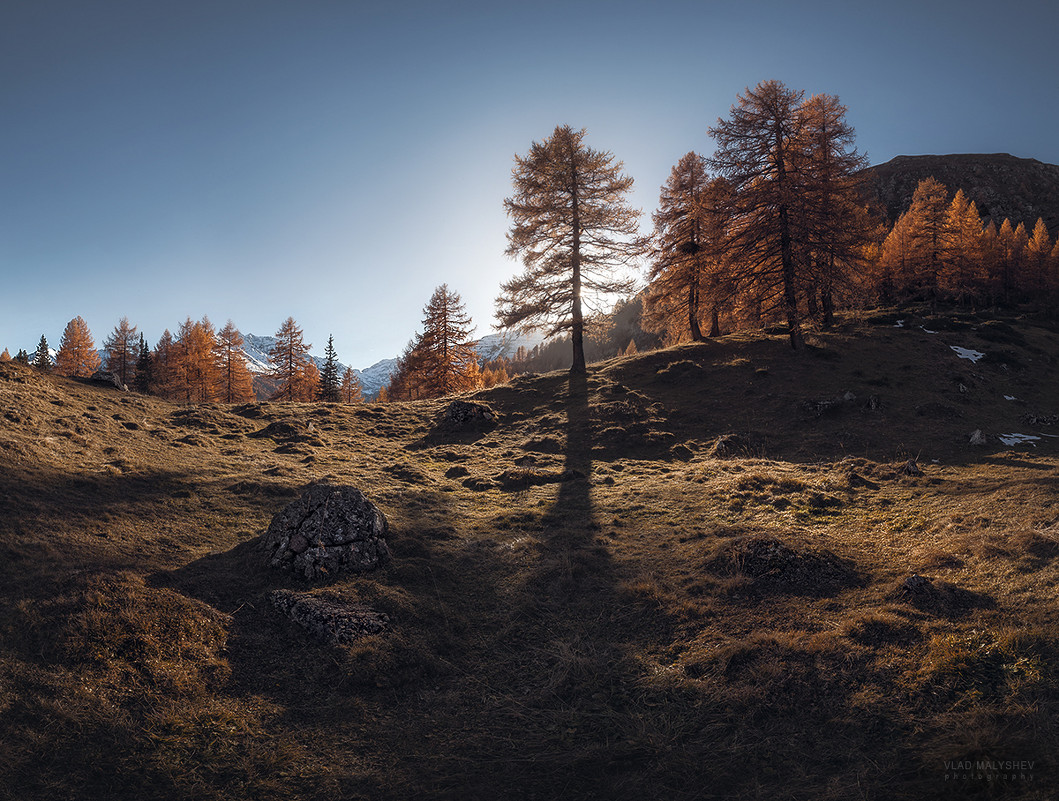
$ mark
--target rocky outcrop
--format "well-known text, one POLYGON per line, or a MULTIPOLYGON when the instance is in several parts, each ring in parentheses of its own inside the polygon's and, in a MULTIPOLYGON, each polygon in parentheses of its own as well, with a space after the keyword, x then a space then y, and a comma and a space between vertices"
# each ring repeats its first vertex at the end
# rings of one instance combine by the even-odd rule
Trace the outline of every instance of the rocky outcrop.
POLYGON ((348 644, 367 636, 380 633, 389 629, 389 619, 387 615, 359 605, 352 605, 333 599, 285 590, 277 590, 269 593, 268 599, 278 611, 318 640, 332 644, 348 644))
POLYGON ((494 425, 497 420, 497 415, 491 408, 482 403, 460 400, 453 400, 445 410, 438 421, 441 428, 452 431, 471 428, 480 428, 494 425))
POLYGON ((757 591, 777 591, 791 594, 810 595, 828 595, 860 583, 861 579, 854 565, 826 550, 812 550, 788 545, 772 537, 762 536, 749 536, 736 539, 722 546, 706 564, 707 570, 722 575, 741 575, 750 580, 750 586, 757 591))
POLYGON ((289 570, 308 580, 315 580, 347 572, 357 573, 373 570, 388 560, 390 553, 385 539, 388 529, 384 514, 355 487, 316 484, 275 516, 261 541, 271 567, 289 570))

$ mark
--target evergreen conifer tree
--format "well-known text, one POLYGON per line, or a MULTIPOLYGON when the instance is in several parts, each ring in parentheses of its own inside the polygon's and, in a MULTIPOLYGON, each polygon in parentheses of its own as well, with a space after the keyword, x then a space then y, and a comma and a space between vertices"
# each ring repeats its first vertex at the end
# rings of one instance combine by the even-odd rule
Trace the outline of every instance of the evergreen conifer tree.
POLYGON ((135 369, 134 385, 137 391, 141 393, 146 394, 150 392, 153 384, 153 361, 151 352, 147 345, 142 332, 139 337, 138 354, 135 369))
POLYGON ((325 360, 323 368, 320 372, 318 399, 323 402, 339 402, 341 398, 341 391, 337 355, 333 343, 333 335, 329 335, 328 342, 324 352, 325 360))
POLYGON ((28 366, 30 362, 30 358, 28 352, 24 349, 20 349, 14 358, 14 361, 20 364, 28 366))
POLYGON ((33 357, 31 364, 38 369, 47 372, 51 370, 53 364, 48 344, 45 336, 42 334, 41 338, 33 357))

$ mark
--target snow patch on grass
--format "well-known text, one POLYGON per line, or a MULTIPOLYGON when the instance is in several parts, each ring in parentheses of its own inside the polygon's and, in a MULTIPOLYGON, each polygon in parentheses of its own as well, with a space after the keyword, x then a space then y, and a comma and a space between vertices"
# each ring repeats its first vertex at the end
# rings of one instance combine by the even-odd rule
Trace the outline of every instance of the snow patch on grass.
POLYGON ((968 359, 975 363, 979 360, 984 357, 984 353, 958 346, 949 346, 956 353, 959 358, 968 359))

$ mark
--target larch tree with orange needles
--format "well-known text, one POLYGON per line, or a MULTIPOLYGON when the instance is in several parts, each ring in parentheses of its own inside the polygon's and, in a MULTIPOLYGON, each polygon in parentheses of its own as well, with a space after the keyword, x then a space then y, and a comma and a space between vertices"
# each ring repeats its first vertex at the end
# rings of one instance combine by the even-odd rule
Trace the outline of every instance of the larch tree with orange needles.
POLYGON ((658 210, 652 215, 654 226, 654 243, 645 299, 645 316, 652 329, 668 332, 678 341, 689 333, 692 341, 703 341, 702 322, 705 312, 710 312, 710 337, 719 335, 719 307, 730 298, 732 288, 729 280, 726 235, 729 194, 727 181, 709 176, 704 157, 689 151, 673 169, 661 191, 658 210))
POLYGON ((218 399, 226 403, 236 403, 252 401, 255 397, 253 385, 253 377, 247 367, 242 349, 244 339, 230 318, 226 324, 216 335, 216 356, 218 368, 218 399))
POLYGON ((64 331, 56 357, 56 371, 61 375, 76 377, 88 377, 98 370, 101 362, 90 331, 84 319, 77 316, 68 323, 64 331))
POLYGON ((123 316, 113 331, 104 341, 104 349, 106 369, 117 377, 122 384, 127 384, 132 381, 139 352, 137 336, 137 327, 130 325, 127 317, 123 316))
POLYGON ((218 364, 216 334, 213 326, 207 316, 195 323, 189 317, 180 326, 175 342, 176 358, 175 362, 177 385, 180 397, 186 403, 204 403, 217 401, 220 372, 218 364))
POLYGON ((307 365, 310 361, 309 354, 310 345, 305 343, 302 329, 296 323, 292 317, 288 317, 275 335, 276 342, 269 352, 269 358, 273 368, 272 375, 279 383, 279 387, 272 397, 273 400, 297 401, 302 399, 301 394, 306 382, 304 376, 307 365))
POLYGON ((440 397, 468 390, 474 387, 478 371, 478 356, 471 338, 474 328, 459 294, 443 284, 437 288, 424 308, 423 333, 418 345, 423 386, 426 397, 440 397))
POLYGON ((708 131, 718 145, 708 164, 711 169, 729 181, 732 191, 730 236, 730 255, 738 266, 735 276, 742 289, 758 298, 768 308, 782 313, 788 325, 791 348, 803 347, 802 316, 799 310, 798 291, 805 282, 796 261, 798 216, 801 186, 797 169, 801 129, 796 115, 805 92, 788 89, 782 82, 772 80, 763 82, 739 96, 727 119, 721 119, 708 131))
POLYGON ((347 366, 342 375, 340 387, 340 396, 341 402, 348 404, 357 403, 363 401, 363 389, 360 381, 353 369, 347 366))

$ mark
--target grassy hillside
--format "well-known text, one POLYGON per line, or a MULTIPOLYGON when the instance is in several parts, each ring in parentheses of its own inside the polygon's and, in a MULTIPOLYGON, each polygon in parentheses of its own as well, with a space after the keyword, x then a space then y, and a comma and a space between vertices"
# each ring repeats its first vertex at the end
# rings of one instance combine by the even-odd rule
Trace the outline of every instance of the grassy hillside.
POLYGON ((1057 783, 1059 676, 1059 437, 1059 333, 1027 321, 885 316, 849 320, 795 356, 783 336, 741 335, 600 363, 580 383, 559 372, 525 377, 475 396, 500 415, 494 428, 447 433, 434 424, 446 401, 357 406, 277 404, 183 407, 0 364, 0 798, 21 799, 474 799, 784 799, 1049 798, 1057 783), (267 568, 256 542, 275 514, 313 480, 353 484, 381 507, 390 521, 393 562, 382 570, 314 587, 267 568), (383 611, 393 629, 347 646, 321 645, 277 613, 264 597, 281 587, 383 611), (1035 444, 1004 445, 996 434, 1041 434, 1035 444), (977 363, 959 357, 952 345, 985 354, 977 363), (981 760, 1027 764, 976 768, 981 760))

